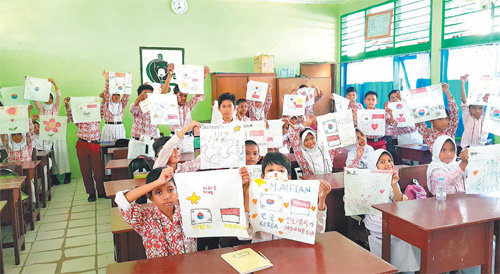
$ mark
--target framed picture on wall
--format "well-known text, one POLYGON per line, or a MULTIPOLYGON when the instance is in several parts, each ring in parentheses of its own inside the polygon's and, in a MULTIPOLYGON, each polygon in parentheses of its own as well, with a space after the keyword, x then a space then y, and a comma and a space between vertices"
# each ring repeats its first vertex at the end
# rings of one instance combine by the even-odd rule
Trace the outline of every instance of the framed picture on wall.
MULTIPOLYGON (((167 78, 167 68, 170 63, 173 63, 175 66, 184 64, 184 48, 156 47, 139 47, 140 55, 141 77, 141 83, 149 82, 152 83, 164 83, 167 78)), ((171 88, 176 85, 176 77, 174 73, 170 83, 171 88)))
POLYGON ((365 40, 370 40, 388 37, 391 36, 393 15, 393 9, 370 14, 366 14, 365 33, 365 40))

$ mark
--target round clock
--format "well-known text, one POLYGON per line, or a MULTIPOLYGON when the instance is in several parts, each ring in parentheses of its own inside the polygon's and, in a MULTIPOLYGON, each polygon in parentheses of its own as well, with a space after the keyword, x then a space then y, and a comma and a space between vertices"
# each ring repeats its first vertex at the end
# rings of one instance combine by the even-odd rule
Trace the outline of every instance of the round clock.
POLYGON ((180 15, 186 13, 188 9, 188 2, 187 4, 186 0, 173 0, 172 3, 172 9, 175 13, 180 15))

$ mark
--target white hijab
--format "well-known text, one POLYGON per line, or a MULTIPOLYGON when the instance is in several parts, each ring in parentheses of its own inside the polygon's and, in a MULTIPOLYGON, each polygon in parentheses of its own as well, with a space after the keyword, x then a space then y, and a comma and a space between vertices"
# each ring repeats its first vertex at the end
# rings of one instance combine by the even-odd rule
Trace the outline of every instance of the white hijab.
POLYGON ((383 153, 387 153, 391 158, 393 161, 393 157, 392 156, 387 150, 383 149, 378 149, 370 153, 369 154, 367 160, 367 168, 376 170, 378 169, 377 165, 378 161, 382 155, 383 153))
POLYGON ((120 116, 123 112, 121 101, 120 99, 117 103, 113 102, 112 98, 109 99, 108 109, 113 116, 120 116))
MULTIPOLYGON (((43 103, 42 106, 44 110, 52 110, 54 106, 55 101, 55 97, 53 93, 51 91, 50 95, 52 95, 53 100, 52 104, 49 104, 43 103)), ((49 95, 49 99, 50 101, 50 97, 49 95)))
POLYGON ((333 164, 328 151, 324 151, 320 146, 317 141, 316 135, 314 131, 310 128, 306 128, 302 135, 301 140, 301 148, 303 152, 305 158, 312 170, 314 174, 324 174, 331 173, 332 171, 333 164), (306 138, 310 133, 316 141, 315 147, 311 149, 305 147, 304 142, 306 138))
POLYGON ((26 145, 26 133, 21 133, 22 135, 22 141, 19 143, 14 142, 12 139, 12 134, 9 134, 9 146, 12 151, 19 151, 23 149, 26 145))
POLYGON ((432 147, 432 162, 428 165, 427 172, 427 182, 430 182, 431 175, 434 171, 438 169, 442 169, 448 171, 458 168, 459 162, 455 161, 448 163, 442 162, 439 157, 442 148, 446 141, 450 140, 453 144, 455 148, 455 152, 457 151, 457 147, 454 140, 450 136, 444 135, 440 135, 435 141, 432 147))

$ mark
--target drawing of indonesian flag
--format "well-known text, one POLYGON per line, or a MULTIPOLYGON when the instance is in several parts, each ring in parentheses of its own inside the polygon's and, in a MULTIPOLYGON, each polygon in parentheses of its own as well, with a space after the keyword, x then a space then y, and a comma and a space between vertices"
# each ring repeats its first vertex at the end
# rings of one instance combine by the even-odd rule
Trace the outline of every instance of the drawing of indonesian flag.
POLYGON ((94 96, 88 97, 71 97, 70 103, 70 107, 72 111, 73 121, 75 123, 83 123, 96 122, 100 122, 101 118, 100 109, 100 102, 98 97, 94 96))

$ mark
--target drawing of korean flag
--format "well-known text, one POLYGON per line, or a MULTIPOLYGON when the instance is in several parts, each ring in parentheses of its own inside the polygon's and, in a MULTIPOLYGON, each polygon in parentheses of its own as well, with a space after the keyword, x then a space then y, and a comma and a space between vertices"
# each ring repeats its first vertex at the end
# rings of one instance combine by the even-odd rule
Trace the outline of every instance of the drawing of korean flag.
POLYGON ((310 210, 309 209, 311 208, 311 204, 309 201, 305 201, 296 199, 291 199, 291 205, 290 209, 292 214, 309 215, 310 210))
POLYGON ((191 209, 191 224, 194 225, 210 223, 212 223, 212 214, 210 210, 211 209, 203 208, 200 208, 196 209, 191 209))
POLYGON ((266 210, 272 211, 275 212, 281 212, 282 210, 283 205, 283 201, 282 197, 277 195, 264 193, 260 193, 260 207, 266 210))
POLYGON ((240 208, 222 208, 220 209, 221 213, 222 222, 226 222, 239 224, 240 222, 240 208))

